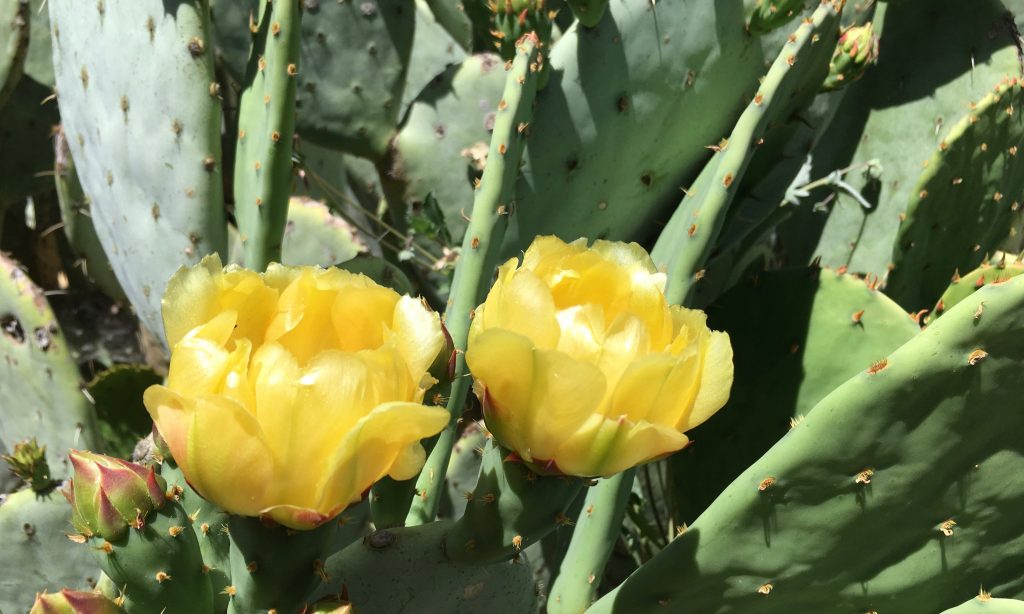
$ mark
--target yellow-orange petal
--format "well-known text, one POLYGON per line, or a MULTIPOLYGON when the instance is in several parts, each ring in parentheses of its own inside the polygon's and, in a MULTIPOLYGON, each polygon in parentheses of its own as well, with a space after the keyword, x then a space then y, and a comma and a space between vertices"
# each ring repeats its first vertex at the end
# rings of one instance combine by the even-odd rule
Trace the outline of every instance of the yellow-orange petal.
POLYGON ((391 328, 400 296, 392 289, 379 286, 363 287, 348 286, 336 293, 330 313, 330 317, 336 337, 331 345, 345 351, 355 351, 376 348, 382 344, 387 330, 391 328))
POLYGON ((587 477, 596 476, 609 477, 630 468, 680 449, 685 446, 688 440, 686 436, 672 428, 643 421, 635 423, 623 417, 616 419, 593 416, 584 427, 565 441, 555 460, 560 471, 567 474, 587 477))
POLYGON ((222 397, 210 396, 186 398, 160 386, 148 388, 144 396, 144 403, 188 481, 203 496, 229 512, 251 516, 258 515, 266 506, 265 496, 275 477, 273 455, 255 418, 235 402, 222 397))
POLYGON ((485 303, 486 323, 487 327, 499 327, 522 335, 531 339, 537 347, 552 349, 557 346, 560 332, 551 291, 545 283, 531 271, 519 270, 510 274, 501 284, 494 287, 485 303))
POLYGON ((281 504, 262 509, 260 515, 265 516, 286 527, 297 530, 310 530, 318 527, 330 520, 345 508, 339 508, 325 513, 312 509, 298 506, 281 504))
POLYGON ((612 416, 624 415, 633 422, 644 420, 675 426, 676 419, 666 423, 651 417, 652 411, 677 361, 667 354, 655 354, 643 358, 631 364, 623 373, 616 385, 611 397, 607 415, 612 416))
POLYGON ((471 340, 466 353, 467 366, 475 377, 483 395, 482 402, 487 426, 499 443, 518 452, 527 460, 532 460, 528 454, 527 433, 519 428, 520 421, 526 421, 525 413, 529 411, 534 383, 534 347, 532 341, 526 337, 500 328, 486 330, 471 340))
MULTIPOLYGON (((388 474, 413 443, 437 434, 448 424, 449 414, 445 409, 409 403, 395 402, 382 404, 358 422, 345 436, 332 456, 324 459, 332 470, 324 473, 318 486, 320 494, 317 510, 328 510, 360 500, 362 493, 374 483, 388 474)), ((409 467, 401 467, 407 474, 409 467)))
MULTIPOLYGON (((596 240, 590 247, 609 261, 621 267, 630 268, 636 267, 641 271, 654 275, 659 275, 657 268, 647 251, 641 246, 634 242, 625 243, 616 241, 596 240)), ((664 290, 665 275, 660 273, 662 288, 664 290)))
POLYGON ((173 348, 188 332, 206 322, 216 314, 219 293, 215 279, 222 274, 222 264, 219 256, 215 253, 205 257, 195 266, 179 268, 169 280, 162 301, 162 306, 165 332, 169 348, 173 348))
POLYGON ((390 478, 400 481, 408 480, 417 476, 424 464, 426 459, 426 453, 422 444, 418 441, 403 449, 396 458, 388 472, 390 478))
POLYGON ((530 447, 526 450, 516 450, 525 458, 548 460, 554 458, 568 433, 573 433, 583 425, 589 417, 599 410, 607 388, 606 377, 597 367, 589 363, 576 360, 564 353, 553 350, 535 350, 532 396, 528 406, 513 418, 513 422, 524 434, 524 438, 530 447))
POLYGON ((688 430, 702 423, 725 405, 729 398, 734 375, 733 353, 728 333, 715 331, 710 333, 703 355, 701 376, 699 388, 692 411, 685 422, 679 426, 684 430, 688 430))
POLYGON ((417 380, 427 372, 445 344, 445 338, 441 328, 440 318, 438 314, 427 307, 419 300, 407 296, 400 298, 394 309, 391 337, 407 365, 410 377, 417 380))

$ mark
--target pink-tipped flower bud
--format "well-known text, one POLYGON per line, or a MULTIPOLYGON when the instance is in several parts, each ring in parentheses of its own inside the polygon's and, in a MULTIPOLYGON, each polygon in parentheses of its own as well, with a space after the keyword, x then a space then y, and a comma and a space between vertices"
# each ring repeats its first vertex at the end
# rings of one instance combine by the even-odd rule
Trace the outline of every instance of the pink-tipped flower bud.
POLYGON ((88 536, 96 535, 108 540, 116 540, 123 536, 129 527, 142 528, 146 518, 153 510, 160 509, 165 503, 166 482, 153 469, 122 460, 88 452, 72 450, 69 454, 75 473, 71 483, 69 498, 73 508, 72 521, 77 530, 88 536))
POLYGON ((878 57, 878 38, 873 31, 872 23, 868 22, 862 26, 850 26, 842 31, 831 61, 829 74, 822 87, 827 91, 835 90, 862 77, 869 65, 876 62, 878 57))
POLYGON ((73 591, 65 589, 57 593, 48 594, 44 593, 37 595, 36 600, 29 614, 124 614, 125 610, 113 601, 103 595, 91 592, 73 591))

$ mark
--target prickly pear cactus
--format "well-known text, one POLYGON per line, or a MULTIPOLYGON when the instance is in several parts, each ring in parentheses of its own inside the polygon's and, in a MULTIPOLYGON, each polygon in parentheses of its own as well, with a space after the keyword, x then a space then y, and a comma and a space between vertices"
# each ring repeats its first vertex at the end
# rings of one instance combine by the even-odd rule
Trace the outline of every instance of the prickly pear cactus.
POLYGON ((34 594, 45 590, 52 592, 64 587, 88 591, 98 582, 101 573, 93 554, 87 547, 69 541, 67 534, 73 531, 70 521, 71 510, 64 496, 56 488, 40 494, 28 488, 9 495, 0 495, 0 534, 4 542, 5 554, 0 559, 0 610, 7 612, 23 612, 30 608, 34 594))
POLYGON ((0 440, 8 450, 12 450, 15 443, 35 436, 46 447, 52 478, 61 479, 69 475, 66 453, 69 448, 95 446, 100 443, 96 435, 96 419, 91 406, 80 390, 81 382, 79 373, 53 313, 41 289, 34 284, 16 262, 0 255, 0 382, 0 406, 11 408, 0 416, 0 440))
POLYGON ((963 275, 956 272, 949 286, 939 299, 932 310, 925 319, 925 324, 930 324, 938 317, 974 292, 986 285, 1003 283, 1016 276, 1024 273, 1024 266, 1019 259, 1008 259, 1004 254, 994 259, 991 263, 984 263, 978 268, 963 275))
POLYGON ((0 30, 4 35, 4 41, 0 46, 0 107, 2 107, 22 75, 29 42, 30 23, 29 18, 30 14, 28 0, 3 0, 0 4, 0 30))
POLYGON ((206 1, 108 0, 86 4, 64 0, 49 2, 57 88, 65 132, 85 194, 90 198, 93 223, 115 273, 143 322, 159 338, 163 337, 159 305, 167 279, 182 264, 198 262, 205 253, 226 253, 226 225, 222 193, 219 88, 215 78, 206 1))
POLYGON ((523 559, 482 567, 454 565, 446 556, 442 545, 449 523, 437 522, 412 528, 380 530, 326 560, 325 569, 330 579, 322 589, 329 594, 337 594, 343 584, 354 608, 374 612, 395 612, 410 607, 424 611, 441 611, 467 614, 485 609, 496 614, 514 614, 536 612, 538 605, 531 578, 530 566, 523 559))
POLYGON ((803 268, 762 273, 737 285, 709 307, 709 320, 715 328, 729 331, 736 358, 735 384, 730 400, 718 418, 695 429, 693 445, 671 459, 679 524, 693 521, 740 473, 783 437, 835 388, 873 363, 880 360, 917 335, 920 327, 902 308, 877 289, 877 282, 827 269, 803 268))
POLYGON ((980 587, 1007 596, 1024 595, 1024 582, 1017 571, 1024 542, 1024 519, 1001 511, 1012 508, 1024 490, 1020 476, 1024 466, 1016 451, 1024 415, 1003 410, 1016 404, 1024 388, 1019 366, 1024 354, 1024 277, 977 291, 892 354, 869 365, 830 394, 765 455, 746 469, 680 537, 589 611, 599 614, 621 607, 654 612, 668 604, 683 611, 704 612, 747 610, 770 613, 812 610, 824 603, 849 611, 936 611, 962 603, 980 587))
MULTIPOLYGON (((847 182, 868 202, 866 207, 846 191, 839 191, 824 213, 805 206, 781 231, 793 262, 807 262, 818 256, 826 267, 848 266, 851 271, 885 276, 892 261, 901 216, 920 193, 916 178, 945 171, 924 165, 957 122, 971 114, 970 103, 979 101, 1005 78, 1020 75, 1016 28, 1002 1, 982 0, 965 13, 958 1, 942 0, 930 3, 927 10, 908 2, 879 3, 873 23, 881 36, 878 61, 860 80, 850 86, 834 121, 813 153, 813 178, 818 178, 848 167, 856 169, 847 175, 847 182), (865 172, 867 162, 881 162, 881 175, 865 172), (930 41, 943 40, 940 48, 931 47, 930 41)), ((943 198, 942 192, 981 183, 970 179, 962 185, 951 185, 955 175, 931 197, 943 198)), ((961 189, 959 197, 980 203, 993 195, 961 189)), ((941 273, 946 278, 927 303, 933 302, 951 274, 951 270, 941 273)))
POLYGON ((1024 613, 1024 602, 1018 600, 994 598, 982 589, 981 593, 975 598, 956 607, 944 610, 942 614, 1017 614, 1024 613))

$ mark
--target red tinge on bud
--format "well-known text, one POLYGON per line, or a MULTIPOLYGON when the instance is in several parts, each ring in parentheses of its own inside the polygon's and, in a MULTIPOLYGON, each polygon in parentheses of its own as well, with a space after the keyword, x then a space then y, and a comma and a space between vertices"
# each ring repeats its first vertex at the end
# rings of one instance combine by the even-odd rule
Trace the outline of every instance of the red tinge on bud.
POLYGON ((37 595, 36 600, 29 614, 124 614, 125 610, 102 594, 64 589, 57 593, 37 595))
POLYGON ((160 509, 165 503, 166 482, 153 469, 122 460, 88 452, 72 450, 68 455, 76 472, 71 482, 69 498, 73 508, 72 521, 76 529, 89 536, 99 536, 109 540, 116 540, 125 534, 129 527, 140 528, 145 525, 145 519, 153 510, 160 509))

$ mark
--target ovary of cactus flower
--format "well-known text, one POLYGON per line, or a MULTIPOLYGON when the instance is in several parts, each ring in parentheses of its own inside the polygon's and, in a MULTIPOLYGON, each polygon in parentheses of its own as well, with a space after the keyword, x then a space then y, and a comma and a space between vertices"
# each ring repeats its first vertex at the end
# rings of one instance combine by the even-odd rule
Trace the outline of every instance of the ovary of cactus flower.
POLYGON ((124 614, 125 610, 113 601, 98 593, 64 589, 57 593, 44 593, 36 595, 36 600, 29 614, 124 614))
POLYGON ((668 305, 663 295, 666 280, 640 245, 598 241, 590 248, 583 239, 567 244, 555 237, 538 237, 526 251, 521 265, 513 258, 499 268, 498 279, 472 321, 466 358, 482 402, 486 424, 498 443, 511 450, 540 473, 560 473, 579 476, 608 476, 683 448, 689 439, 682 433, 704 422, 727 402, 733 378, 732 350, 727 334, 708 330, 704 312, 668 305))
POLYGON ((72 522, 76 529, 88 536, 98 536, 111 541, 120 539, 130 527, 141 528, 152 511, 163 507, 165 500, 166 483, 153 469, 119 459, 89 452, 72 450, 68 455, 75 470, 68 495, 72 508, 72 522))
POLYGON ((38 445, 36 438, 14 444, 13 454, 0 456, 9 466, 11 471, 34 490, 40 492, 49 489, 53 484, 48 464, 46 460, 46 447, 38 445))
POLYGON ((450 419, 444 409, 422 405, 425 390, 435 382, 427 372, 445 343, 439 316, 417 299, 397 294, 364 276, 339 269, 271 265, 263 275, 235 267, 223 268, 218 257, 210 256, 194 267, 180 269, 170 281, 163 302, 164 323, 172 353, 166 386, 153 386, 146 391, 143 401, 182 472, 196 491, 225 510, 239 515, 267 517, 293 529, 310 529, 322 524, 359 499, 372 484, 387 475, 402 481, 417 475, 426 457, 420 441, 439 432, 450 419))
POLYGON ((822 86, 824 90, 834 90, 858 79, 863 75, 869 65, 877 61, 878 53, 878 37, 873 33, 872 22, 859 26, 851 26, 845 29, 841 34, 831 61, 829 74, 822 86))

